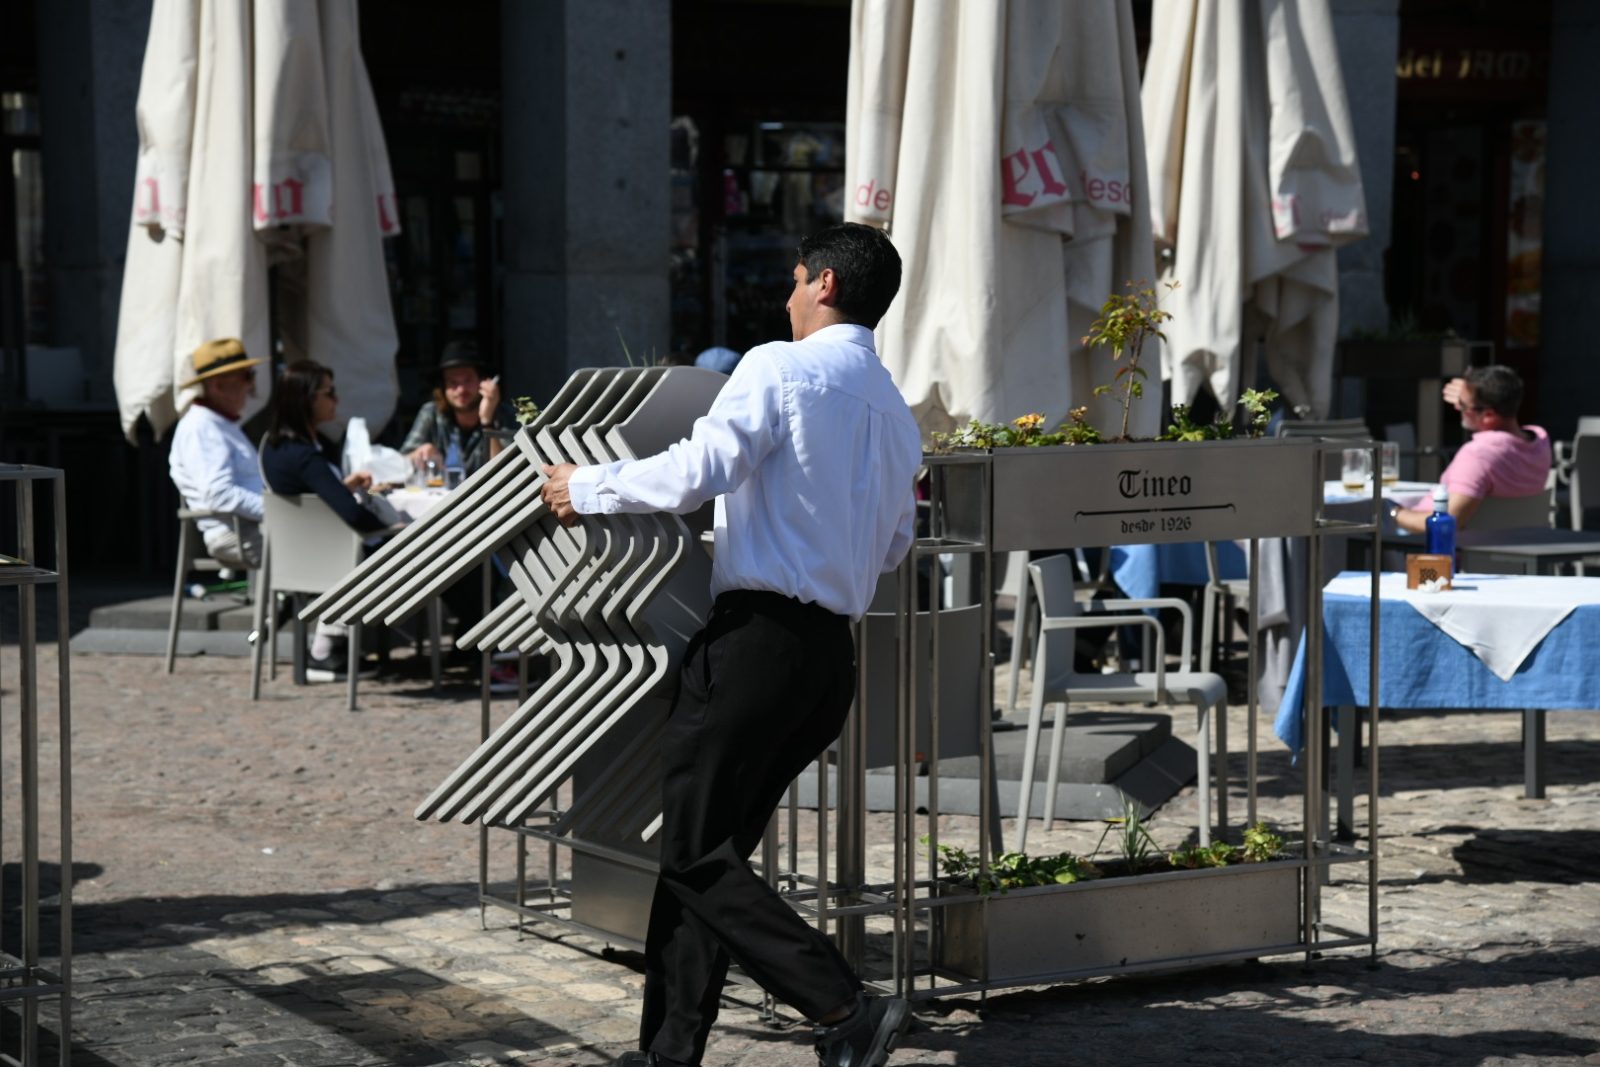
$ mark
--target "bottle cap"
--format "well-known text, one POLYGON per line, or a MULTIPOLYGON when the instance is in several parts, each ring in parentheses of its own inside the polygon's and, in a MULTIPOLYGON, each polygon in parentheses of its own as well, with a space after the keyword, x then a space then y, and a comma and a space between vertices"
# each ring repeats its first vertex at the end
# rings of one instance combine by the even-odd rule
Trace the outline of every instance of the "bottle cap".
POLYGON ((1434 487, 1432 494, 1433 501, 1437 504, 1442 502, 1447 504, 1448 500, 1448 491, 1442 484, 1434 487))

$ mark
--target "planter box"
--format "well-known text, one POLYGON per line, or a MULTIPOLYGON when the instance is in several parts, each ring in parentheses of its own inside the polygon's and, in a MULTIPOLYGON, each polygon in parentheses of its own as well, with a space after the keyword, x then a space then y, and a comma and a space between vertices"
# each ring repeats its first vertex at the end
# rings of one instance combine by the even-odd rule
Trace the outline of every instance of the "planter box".
POLYGON ((1318 441, 1304 438, 1264 438, 1201 442, 1161 442, 997 449, 988 455, 992 493, 984 500, 981 464, 937 465, 946 529, 958 540, 980 540, 985 510, 993 517, 991 547, 996 552, 1114 545, 1309 535, 1313 530, 1322 477, 1318 441))
MULTIPOLYGON (((1293 951, 1301 944, 1301 865, 1289 860, 1222 868, 1176 871, 998 892, 985 897, 966 893, 961 901, 934 907, 934 968, 947 974, 995 983, 1024 984, 1060 977, 1072 972, 1101 973, 1146 965, 1180 965, 1220 958, 1293 951)), ((954 890, 946 888, 939 894, 947 899, 954 890)))

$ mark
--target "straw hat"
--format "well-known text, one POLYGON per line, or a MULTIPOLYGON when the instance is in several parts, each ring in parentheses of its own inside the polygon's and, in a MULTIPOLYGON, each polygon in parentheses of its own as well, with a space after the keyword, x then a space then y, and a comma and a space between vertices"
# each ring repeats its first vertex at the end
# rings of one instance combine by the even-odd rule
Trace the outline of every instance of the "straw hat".
POLYGON ((267 361, 263 358, 252 358, 248 356, 242 342, 232 337, 205 342, 195 349, 191 358, 195 374, 193 378, 180 384, 178 388, 190 388, 205 379, 247 368, 267 361))

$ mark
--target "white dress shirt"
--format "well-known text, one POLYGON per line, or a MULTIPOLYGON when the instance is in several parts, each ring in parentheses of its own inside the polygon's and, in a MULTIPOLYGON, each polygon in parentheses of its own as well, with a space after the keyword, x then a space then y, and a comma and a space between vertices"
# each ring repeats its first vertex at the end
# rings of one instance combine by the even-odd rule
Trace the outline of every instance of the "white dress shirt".
MULTIPOLYGON (((198 403, 193 403, 176 425, 169 455, 169 472, 187 507, 229 513, 257 522, 262 521, 262 484, 256 451, 237 423, 198 403)), ((232 532, 232 524, 214 519, 201 519, 197 522, 208 547, 219 534, 232 532)))
POLYGON ((652 457, 578 469, 569 480, 572 505, 581 514, 689 512, 716 496, 712 596, 731 590, 770 590, 858 619, 866 610, 880 573, 896 568, 913 542, 915 514, 914 481, 922 456, 919 428, 875 351, 873 332, 857 325, 826 326, 799 342, 773 342, 747 352, 705 416, 697 420, 689 438, 652 457))

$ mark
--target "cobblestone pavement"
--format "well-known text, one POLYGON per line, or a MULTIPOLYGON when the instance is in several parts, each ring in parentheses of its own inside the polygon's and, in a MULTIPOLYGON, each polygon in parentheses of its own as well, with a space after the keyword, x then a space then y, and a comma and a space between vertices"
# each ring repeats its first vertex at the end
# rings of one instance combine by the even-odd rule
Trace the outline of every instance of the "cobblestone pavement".
MULTIPOLYGON (((496 910, 482 930, 475 901, 476 833, 466 826, 415 823, 410 810, 477 740, 477 707, 465 685, 440 700, 415 678, 363 682, 361 712, 344 712, 340 686, 295 689, 281 676, 258 705, 247 700, 247 661, 192 659, 167 677, 158 658, 80 655, 74 661, 76 979, 74 1061, 85 1065, 606 1064, 632 1043, 642 982, 639 957, 578 936, 521 937, 496 910)), ((1550 715, 1549 800, 1521 801, 1519 719, 1513 714, 1397 714, 1383 723, 1381 954, 1374 969, 1363 952, 1334 953, 1307 968, 1298 956, 1153 977, 1133 977, 946 1000, 924 1008, 894 1064, 1218 1063, 1600 1063, 1600 716, 1576 712, 1550 715)), ((710 1065, 813 1064, 806 1027, 764 1023, 755 996, 736 988, 706 1058, 710 1065)), ((1299 822, 1297 773, 1263 723, 1262 810, 1268 819, 1299 822)), ((15 818, 16 647, 0 652, 6 819, 15 818)), ((1329 915, 1347 925, 1365 922, 1365 866, 1349 865, 1329 892, 1329 915)), ((1189 788, 1155 814, 1150 829, 1164 846, 1184 840, 1196 808, 1189 788)), ((1091 848, 1099 826, 1064 823, 1030 835, 1031 852, 1091 848)), ((973 819, 944 818, 944 839, 973 835, 973 819)), ((15 885, 6 885, 7 947, 14 947, 15 885)), ((46 711, 53 700, 54 650, 45 647, 46 711)), ((14 831, 6 831, 6 879, 15 882, 14 831)), ((45 730, 44 767, 55 766, 55 731, 45 730)), ((1233 712, 1230 737, 1242 748, 1245 715, 1233 712)), ((872 816, 870 836, 884 841, 889 818, 872 816)), ((505 842, 496 842, 495 871, 509 871, 505 842)), ((881 871, 890 853, 880 844, 868 858, 881 871)), ((47 820, 43 855, 59 855, 47 820)))

